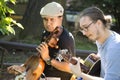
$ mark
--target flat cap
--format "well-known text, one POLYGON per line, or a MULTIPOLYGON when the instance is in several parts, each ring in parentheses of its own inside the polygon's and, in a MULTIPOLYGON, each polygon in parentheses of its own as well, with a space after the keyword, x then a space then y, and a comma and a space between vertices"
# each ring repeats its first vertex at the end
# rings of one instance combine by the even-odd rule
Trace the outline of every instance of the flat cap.
POLYGON ((50 17, 58 16, 62 16, 64 12, 64 8, 61 6, 62 5, 56 2, 52 2, 47 4, 42 8, 41 7, 40 14, 42 17, 45 16, 52 16, 50 17))

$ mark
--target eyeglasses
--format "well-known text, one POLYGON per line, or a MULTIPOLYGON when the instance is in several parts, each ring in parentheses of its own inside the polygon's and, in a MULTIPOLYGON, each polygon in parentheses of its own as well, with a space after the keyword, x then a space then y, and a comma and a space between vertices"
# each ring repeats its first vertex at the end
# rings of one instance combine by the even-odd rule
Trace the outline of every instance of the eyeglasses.
POLYGON ((82 33, 83 31, 87 32, 89 27, 95 22, 93 21, 85 27, 83 28, 80 27, 79 29, 82 33))

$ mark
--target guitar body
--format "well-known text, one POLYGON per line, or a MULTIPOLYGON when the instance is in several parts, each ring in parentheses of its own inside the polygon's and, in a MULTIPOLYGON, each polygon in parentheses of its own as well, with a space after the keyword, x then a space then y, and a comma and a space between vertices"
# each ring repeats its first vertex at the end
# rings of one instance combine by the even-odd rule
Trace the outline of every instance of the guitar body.
MULTIPOLYGON (((42 74, 44 70, 45 66, 45 64, 43 60, 36 55, 33 55, 29 57, 24 64, 24 66, 26 69, 26 71, 17 76, 16 76, 15 80, 38 80, 42 74)), ((17 71, 17 70, 16 69, 16 71, 17 71)))
POLYGON ((97 76, 100 77, 101 66, 100 68, 101 65, 101 61, 99 60, 97 60, 94 65, 93 65, 88 73, 89 74, 93 76, 97 76))
POLYGON ((101 62, 99 58, 96 54, 90 54, 84 61, 84 65, 88 67, 89 69, 90 70, 86 73, 93 76, 98 76, 99 78, 100 74, 101 66, 100 68, 101 64, 101 62))

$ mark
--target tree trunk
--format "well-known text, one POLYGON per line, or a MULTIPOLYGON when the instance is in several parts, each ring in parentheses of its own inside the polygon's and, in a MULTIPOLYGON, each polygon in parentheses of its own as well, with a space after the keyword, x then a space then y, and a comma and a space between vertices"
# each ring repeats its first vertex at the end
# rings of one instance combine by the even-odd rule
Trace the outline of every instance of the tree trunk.
POLYGON ((34 38, 40 36, 41 32, 41 31, 43 28, 43 24, 42 19, 40 15, 40 10, 47 2, 47 0, 42 1, 44 0, 29 0, 25 13, 23 16, 23 20, 22 18, 21 23, 23 25, 25 29, 21 31, 20 36, 20 37, 24 38, 29 37, 34 38))

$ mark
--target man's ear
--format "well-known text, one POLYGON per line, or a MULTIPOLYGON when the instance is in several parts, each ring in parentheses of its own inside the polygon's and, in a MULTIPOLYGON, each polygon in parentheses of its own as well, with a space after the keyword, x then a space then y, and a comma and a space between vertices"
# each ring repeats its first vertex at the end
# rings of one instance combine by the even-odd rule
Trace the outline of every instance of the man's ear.
POLYGON ((97 24, 100 25, 102 23, 101 20, 97 20, 97 24))
POLYGON ((103 24, 101 20, 97 20, 96 24, 97 22, 97 26, 102 26, 103 24))

